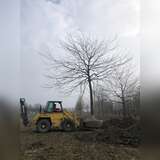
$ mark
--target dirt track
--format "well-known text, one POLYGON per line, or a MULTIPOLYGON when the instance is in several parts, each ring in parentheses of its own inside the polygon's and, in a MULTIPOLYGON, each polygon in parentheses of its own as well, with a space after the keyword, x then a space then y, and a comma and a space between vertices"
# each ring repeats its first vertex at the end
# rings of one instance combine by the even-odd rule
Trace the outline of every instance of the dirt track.
POLYGON ((94 142, 86 141, 82 141, 76 138, 76 137, 80 135, 83 136, 87 135, 92 131, 82 131, 70 132, 70 133, 58 131, 54 131, 44 134, 37 133, 33 133, 30 129, 22 129, 20 135, 21 135, 20 139, 21 145, 21 160, 140 160, 140 153, 138 149, 139 148, 133 148, 124 146, 107 144, 103 143, 94 142))

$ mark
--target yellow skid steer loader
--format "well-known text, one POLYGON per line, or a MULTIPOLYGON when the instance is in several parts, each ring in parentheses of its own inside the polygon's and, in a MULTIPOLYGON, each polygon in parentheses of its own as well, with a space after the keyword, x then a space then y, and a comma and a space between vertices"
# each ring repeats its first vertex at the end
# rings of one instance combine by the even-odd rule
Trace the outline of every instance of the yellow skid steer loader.
POLYGON ((62 105, 62 101, 48 101, 44 109, 42 110, 41 106, 40 109, 40 111, 34 115, 31 121, 28 120, 27 109, 26 105, 25 104, 25 100, 24 98, 20 98, 21 117, 23 122, 24 126, 28 126, 29 124, 37 131, 43 133, 50 131, 52 129, 58 129, 66 131, 73 131, 76 129, 80 128, 89 127, 88 125, 87 127, 87 122, 91 127, 92 128, 98 128, 101 126, 101 122, 99 126, 99 120, 97 124, 97 121, 93 122, 93 120, 91 121, 86 122, 84 121, 74 113, 64 110, 62 105))

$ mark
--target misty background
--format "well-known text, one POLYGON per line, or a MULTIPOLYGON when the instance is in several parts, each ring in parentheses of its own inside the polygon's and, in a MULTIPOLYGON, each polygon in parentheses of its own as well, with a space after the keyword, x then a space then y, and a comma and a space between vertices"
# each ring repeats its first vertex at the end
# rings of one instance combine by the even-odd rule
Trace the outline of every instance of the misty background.
POLYGON ((139 2, 134 0, 128 1, 124 0, 120 1, 110 1, 104 0, 100 1, 94 0, 90 1, 80 0, 77 1, 73 0, 61 0, 57 1, 49 0, 34 0, 36 1, 28 0, 24 0, 21 4, 21 75, 21 95, 26 98, 29 103, 45 103, 48 99, 59 100, 63 100, 66 107, 73 107, 80 93, 75 93, 71 95, 67 95, 62 91, 56 89, 58 88, 48 89, 43 87, 47 80, 45 79, 44 75, 47 71, 42 59, 42 57, 37 53, 44 50, 46 46, 52 47, 53 55, 63 54, 58 47, 59 40, 63 39, 67 33, 74 33, 78 31, 84 33, 88 33, 92 35, 96 35, 98 38, 102 38, 107 39, 117 36, 119 45, 130 54, 134 57, 134 61, 136 65, 138 71, 139 59, 139 26, 140 10, 140 6, 139 2))
POLYGON ((136 66, 139 66, 140 49, 145 60, 141 65, 144 70, 146 66, 148 72, 142 74, 144 81, 149 81, 148 84, 159 84, 158 76, 159 74, 158 69, 154 69, 159 67, 158 50, 158 39, 159 35, 158 26, 158 14, 157 4, 142 1, 134 0, 119 0, 121 1, 113 0, 114 1, 104 0, 99 1, 95 0, 90 1, 80 0, 60 0, 62 1, 54 0, 25 0, 21 1, 15 0, 16 1, 2 0, 0 5, 1 15, 0 14, 1 21, 1 26, 0 35, 1 33, 0 62, 1 65, 0 70, 1 75, 0 82, 0 90, 1 97, 7 97, 17 102, 20 96, 26 97, 28 103, 40 103, 44 104, 48 99, 60 99, 64 101, 66 106, 73 106, 75 103, 77 95, 67 96, 54 88, 49 90, 42 87, 46 81, 43 75, 46 71, 45 66, 42 61, 42 57, 38 55, 37 51, 43 49, 47 45, 52 46, 55 50, 54 54, 60 54, 56 52, 56 48, 58 40, 64 37, 67 32, 74 32, 78 30, 82 32, 93 33, 98 37, 108 38, 117 35, 120 45, 128 50, 130 54, 134 56, 136 66), (154 72, 150 72, 150 70, 153 66, 154 72), (157 82, 158 83, 153 83, 153 79, 157 82), (152 73, 152 78, 148 75, 152 73), (154 48, 154 52, 152 52, 152 47, 154 48), (147 21, 151 19, 151 23, 147 21), (156 43, 153 43, 155 39, 156 43), (140 38, 141 35, 144 36, 140 38))

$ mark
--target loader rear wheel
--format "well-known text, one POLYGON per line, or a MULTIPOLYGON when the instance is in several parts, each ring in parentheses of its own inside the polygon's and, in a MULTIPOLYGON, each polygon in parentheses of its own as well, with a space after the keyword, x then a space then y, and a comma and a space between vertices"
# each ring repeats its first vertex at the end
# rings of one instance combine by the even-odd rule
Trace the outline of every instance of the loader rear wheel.
POLYGON ((46 133, 47 132, 51 129, 51 125, 49 121, 50 120, 44 119, 40 120, 39 120, 37 124, 37 131, 42 133, 46 133))
POLYGON ((75 130, 75 126, 73 122, 68 120, 64 120, 66 121, 62 122, 62 126, 63 130, 68 132, 73 131, 75 130))

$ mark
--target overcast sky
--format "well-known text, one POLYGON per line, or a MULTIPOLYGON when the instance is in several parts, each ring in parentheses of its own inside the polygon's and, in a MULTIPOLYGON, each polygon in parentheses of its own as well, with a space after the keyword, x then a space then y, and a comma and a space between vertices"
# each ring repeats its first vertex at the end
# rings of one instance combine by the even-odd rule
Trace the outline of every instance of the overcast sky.
POLYGON ((118 35, 118 40, 121 46, 126 49, 135 57, 138 66, 139 52, 139 41, 140 19, 140 5, 138 0, 78 0, 23 0, 21 4, 21 69, 21 73, 22 95, 31 103, 43 103, 49 99, 54 99, 63 100, 65 105, 68 107, 73 107, 77 98, 78 94, 70 95, 69 96, 65 95, 58 90, 53 88, 52 90, 45 89, 42 87, 45 83, 45 79, 43 75, 46 71, 45 66, 37 52, 39 50, 43 50, 43 47, 46 45, 52 46, 53 50, 53 55, 58 54, 63 54, 60 52, 58 52, 57 47, 59 39, 63 38, 65 34, 69 32, 73 33, 79 31, 95 35, 98 37, 107 39, 118 35))
MULTIPOLYGON (((139 64, 139 56, 141 51, 141 67, 142 87, 145 88, 149 87, 153 91, 160 90, 160 62, 159 46, 160 38, 160 23, 159 19, 160 11, 160 0, 99 0, 20 0, 0 0, 0 80, 0 98, 4 96, 17 102, 20 96, 24 96, 29 103, 44 103, 49 99, 62 99, 65 103, 66 106, 74 106, 77 95, 67 96, 54 89, 50 90, 43 89, 42 87, 46 80, 43 75, 46 72, 45 67, 41 60, 41 57, 37 54, 37 50, 41 50, 46 43, 55 48, 53 54, 62 54, 56 50, 57 41, 61 38, 63 38, 66 32, 74 32, 78 30, 96 35, 96 36, 105 38, 117 34, 122 47, 127 48, 135 58, 135 63, 139 64)), ((142 94, 146 91, 142 90, 142 94)))
MULTIPOLYGON (((43 75, 46 71, 45 66, 42 61, 42 57, 36 52, 43 49, 45 45, 53 46, 52 47, 54 51, 53 55, 62 54, 57 49, 57 44, 60 38, 64 38, 64 35, 69 32, 73 33, 79 31, 91 34, 101 38, 109 39, 118 34, 118 40, 122 48, 127 49, 134 58, 137 66, 139 65, 140 45, 140 4, 139 0, 22 0, 20 4, 18 0, 12 2, 8 0, 3 0, 1 9, 3 20, 5 19, 8 28, 12 28, 13 33, 8 33, 10 47, 7 49, 7 40, 1 52, 5 51, 7 57, 0 56, 1 64, 5 64, 5 69, 2 66, 0 71, 7 76, 1 78, 0 88, 2 93, 13 92, 12 96, 17 98, 21 96, 25 97, 29 103, 40 103, 44 104, 48 99, 59 100, 63 100, 66 107, 73 107, 78 95, 76 94, 68 96, 55 89, 49 90, 42 87, 45 84, 46 80, 43 75), (10 25, 13 19, 13 15, 17 18, 16 25, 10 25), (16 71, 16 76, 7 73, 12 73, 12 69, 16 71), (20 95, 16 91, 20 83, 20 95), (10 19, 6 16, 9 14, 10 19), (11 65, 13 61, 15 65, 11 65), (6 65, 7 62, 10 65, 6 65)), ((4 42, 5 39, 2 38, 1 42, 4 42)))
POLYGON ((78 94, 70 95, 66 95, 62 93, 58 90, 53 88, 54 89, 49 90, 42 87, 45 83, 45 79, 43 75, 46 72, 45 67, 37 51, 42 50, 45 45, 53 46, 52 47, 54 51, 53 55, 61 54, 61 52, 58 52, 57 47, 59 39, 63 38, 65 34, 69 32, 73 33, 79 31, 95 35, 101 38, 111 38, 118 34, 119 43, 122 47, 127 49, 135 58, 138 65, 139 49, 139 41, 140 19, 140 5, 138 0, 78 0, 23 0, 21 3, 21 75, 21 95, 26 98, 29 103, 45 103, 48 99, 59 100, 63 100, 66 107, 73 107, 77 98, 78 94))

